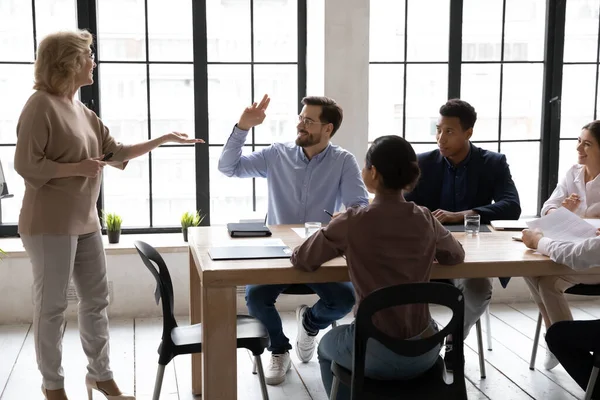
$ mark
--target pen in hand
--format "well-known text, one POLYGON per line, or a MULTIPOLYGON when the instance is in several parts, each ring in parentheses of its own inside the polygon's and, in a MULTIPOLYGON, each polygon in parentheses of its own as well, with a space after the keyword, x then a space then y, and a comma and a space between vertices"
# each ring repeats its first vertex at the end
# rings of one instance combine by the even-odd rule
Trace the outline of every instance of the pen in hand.
POLYGON ((333 214, 326 210, 323 210, 324 212, 332 218, 333 218, 333 214))

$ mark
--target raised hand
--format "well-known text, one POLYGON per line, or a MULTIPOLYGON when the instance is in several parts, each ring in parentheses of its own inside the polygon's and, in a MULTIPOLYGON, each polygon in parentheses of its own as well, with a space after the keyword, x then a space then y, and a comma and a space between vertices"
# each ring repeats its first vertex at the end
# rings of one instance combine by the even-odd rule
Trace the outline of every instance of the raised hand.
POLYGON ((581 202, 579 195, 575 194, 571 194, 571 195, 563 200, 561 204, 562 206, 572 212, 575 212, 576 210, 579 206, 581 202))
POLYGON ((268 107, 270 100, 269 96, 266 93, 258 104, 255 102, 250 106, 245 109, 242 114, 237 125, 239 129, 244 130, 248 130, 255 126, 260 125, 264 120, 266 116, 265 112, 268 107))
POLYGON ((101 173, 103 168, 106 164, 106 162, 101 161, 104 156, 86 159, 78 163, 77 168, 77 176, 81 176, 91 178, 97 177, 101 173))
POLYGON ((173 142, 183 144, 205 143, 205 141, 201 139, 191 138, 186 134, 184 133, 176 132, 172 132, 168 134, 167 135, 167 142, 173 142))

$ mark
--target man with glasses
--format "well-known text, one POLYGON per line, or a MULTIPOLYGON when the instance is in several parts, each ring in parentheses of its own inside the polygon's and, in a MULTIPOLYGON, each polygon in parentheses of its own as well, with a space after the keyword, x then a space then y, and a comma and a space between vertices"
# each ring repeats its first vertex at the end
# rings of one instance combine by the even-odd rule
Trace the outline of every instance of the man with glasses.
MULTIPOLYGON (((246 178, 267 178, 269 198, 267 220, 271 224, 302 224, 306 222, 328 222, 329 217, 323 210, 334 212, 343 207, 368 206, 368 196, 356 158, 349 152, 329 142, 340 126, 343 118, 343 110, 334 100, 326 97, 306 97, 302 100, 303 108, 298 120, 296 142, 286 143, 277 143, 246 156, 242 152, 249 130, 263 122, 270 99, 266 94, 259 104, 255 103, 245 109, 227 142, 219 159, 218 169, 225 175, 246 178)), ((299 359, 304 362, 309 362, 314 353, 316 334, 350 312, 355 303, 354 290, 351 283, 333 283, 307 284, 321 299, 311 307, 302 304, 296 311, 298 332, 295 349, 299 359)), ((271 362, 265 373, 266 383, 272 385, 282 384, 291 365, 289 351, 292 347, 282 328, 282 322, 274 304, 278 297, 289 285, 247 285, 246 290, 246 301, 250 314, 260 320, 267 328, 270 338, 271 362)))

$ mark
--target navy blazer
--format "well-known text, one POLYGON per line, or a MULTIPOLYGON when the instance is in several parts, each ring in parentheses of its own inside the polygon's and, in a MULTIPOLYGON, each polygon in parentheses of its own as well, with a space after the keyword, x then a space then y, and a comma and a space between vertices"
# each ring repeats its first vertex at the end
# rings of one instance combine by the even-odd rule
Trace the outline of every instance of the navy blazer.
MULTIPOLYGON (((477 212, 481 217, 481 223, 489 224, 491 220, 515 220, 519 218, 521 210, 518 192, 512 178, 506 157, 502 154, 485 150, 471 144, 471 155, 467 167, 467 191, 466 200, 469 205, 468 209, 477 212)), ((410 193, 405 194, 406 200, 428 208, 432 212, 440 208, 440 200, 443 180, 446 163, 439 150, 418 154, 418 161, 421 172, 421 176, 414 190, 410 193)), ((501 278, 502 285, 506 288, 509 278, 501 278)))

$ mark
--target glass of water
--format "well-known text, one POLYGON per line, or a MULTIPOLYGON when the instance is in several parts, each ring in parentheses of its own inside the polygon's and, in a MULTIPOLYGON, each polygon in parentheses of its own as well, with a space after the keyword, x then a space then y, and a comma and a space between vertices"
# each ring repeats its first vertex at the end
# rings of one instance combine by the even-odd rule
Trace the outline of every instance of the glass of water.
POLYGON ((468 235, 478 235, 480 228, 480 215, 476 214, 477 215, 465 215, 464 217, 464 221, 465 233, 468 235))
POLYGON ((321 222, 306 222, 305 225, 305 238, 307 238, 317 231, 321 228, 321 222))

